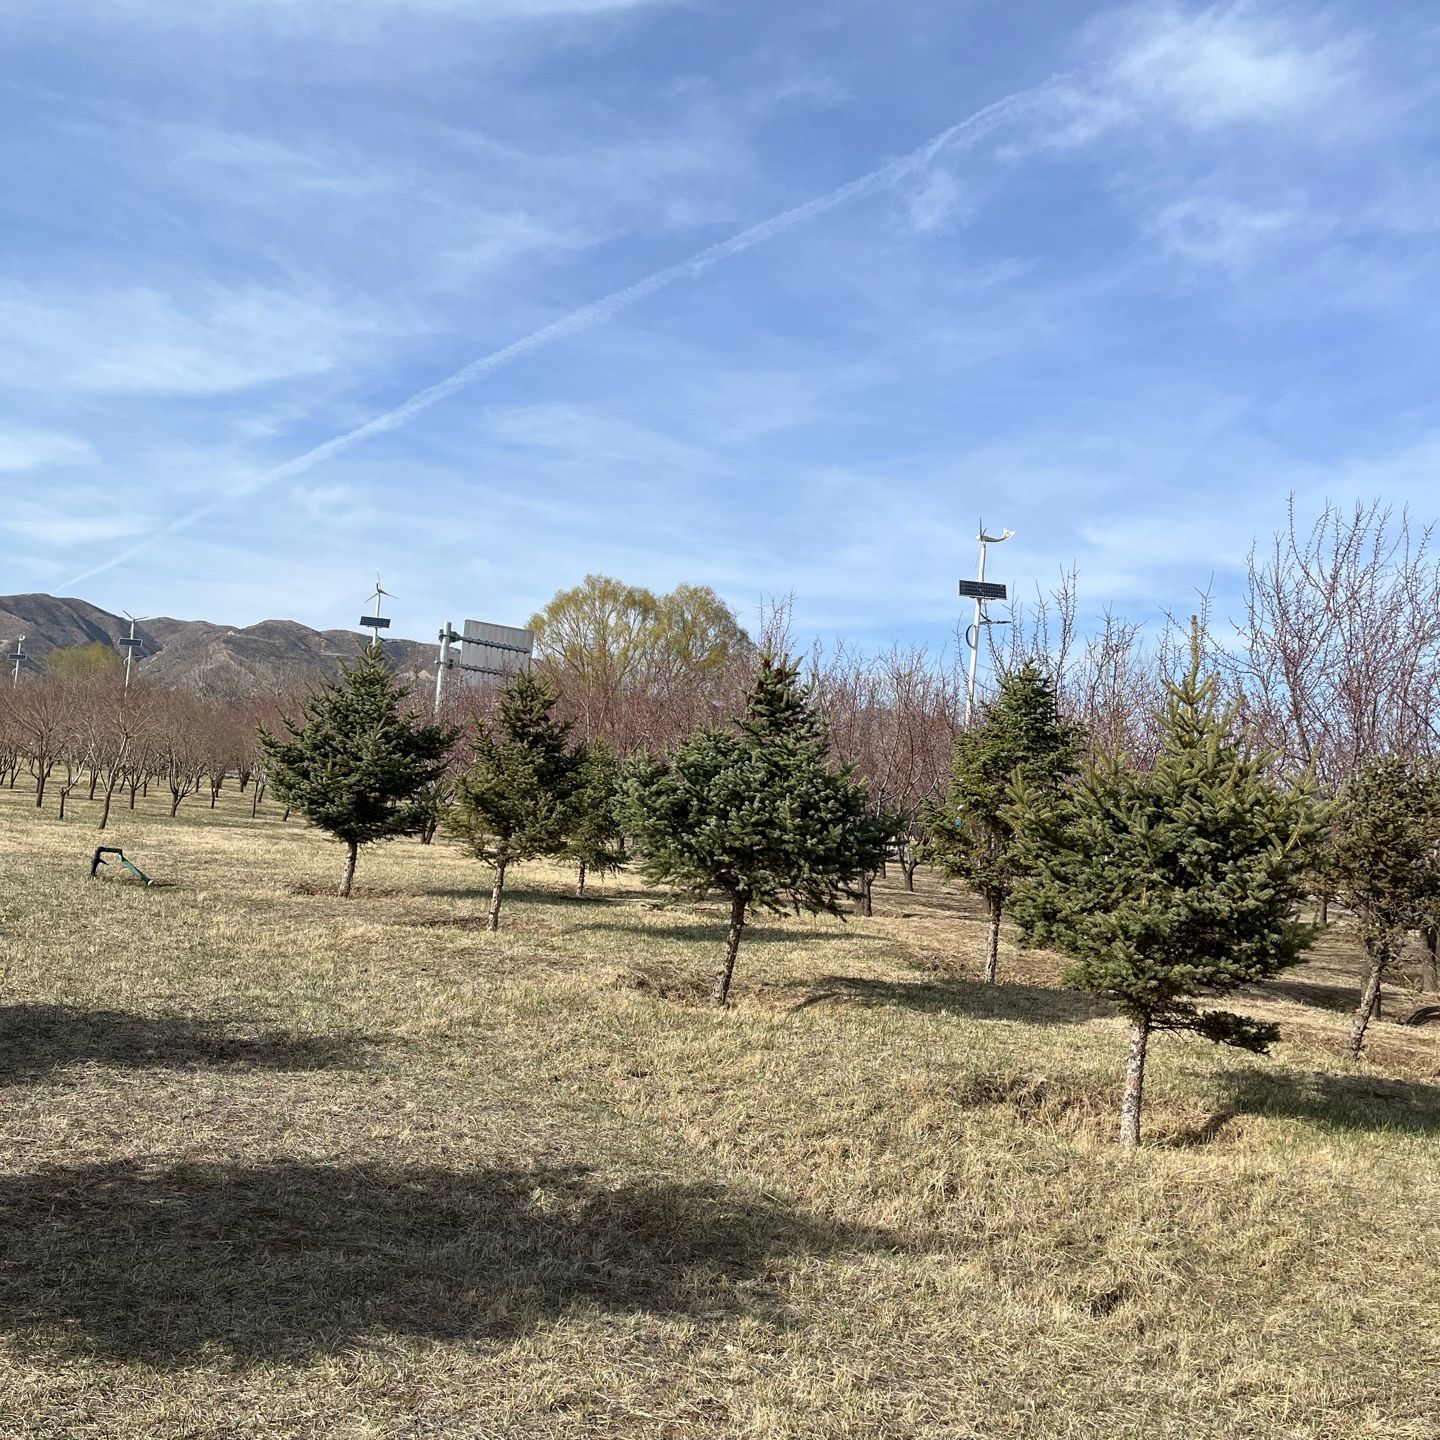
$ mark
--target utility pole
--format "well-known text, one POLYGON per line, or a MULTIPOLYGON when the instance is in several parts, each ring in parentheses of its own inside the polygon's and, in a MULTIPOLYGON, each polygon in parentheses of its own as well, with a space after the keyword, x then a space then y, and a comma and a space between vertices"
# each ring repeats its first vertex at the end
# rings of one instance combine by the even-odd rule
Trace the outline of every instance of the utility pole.
POLYGON ((13 661, 14 665, 12 680, 12 688, 18 687, 18 680, 22 662, 28 658, 23 649, 25 635, 20 635, 17 640, 14 652, 8 655, 7 659, 13 661))
POLYGON ((449 657, 450 644, 463 638, 454 631, 451 623, 447 620, 438 635, 439 645, 434 705, 434 714, 438 722, 443 703, 444 683, 446 672, 452 663, 449 657))
POLYGON ((959 596, 974 599, 974 620, 967 633, 967 639, 972 651, 969 664, 964 722, 967 727, 972 723, 978 663, 979 642, 983 627, 993 623, 984 616, 984 604, 989 599, 1005 600, 1008 592, 1004 583, 985 582, 987 545, 1003 543, 1016 533, 1006 528, 998 537, 985 533, 982 520, 977 538, 979 542, 978 571, 977 580, 973 582, 963 580, 959 582, 959 596))

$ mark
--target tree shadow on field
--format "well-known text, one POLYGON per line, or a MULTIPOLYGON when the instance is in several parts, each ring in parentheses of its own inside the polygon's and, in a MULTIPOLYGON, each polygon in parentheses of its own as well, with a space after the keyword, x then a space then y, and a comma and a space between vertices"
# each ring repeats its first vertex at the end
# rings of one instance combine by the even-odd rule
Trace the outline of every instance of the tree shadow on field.
MULTIPOLYGON (((594 909, 624 898, 623 894, 596 891, 579 897, 570 890, 531 888, 507 884, 504 893, 504 904, 543 905, 582 909, 594 909)), ((492 895, 492 887, 488 884, 482 886, 440 887, 423 889, 416 893, 424 896, 457 900, 468 900, 488 908, 492 895)))
POLYGON ((1353 1013, 1358 1006, 1361 992, 1359 979, 1352 985, 1322 983, 1292 979, 1278 979, 1266 982, 1263 986, 1248 987, 1243 993, 1258 999, 1271 999, 1287 1001, 1312 1008, 1341 1013, 1353 1013))
POLYGON ((1440 1086, 1365 1074, 1295 1073, 1243 1070, 1227 1072, 1222 1078, 1230 1090, 1229 1106, 1220 1115, 1248 1114, 1299 1119, 1330 1129, 1360 1132, 1391 1130, 1426 1135, 1440 1134, 1440 1086))
POLYGON ((354 1057, 354 1043, 326 1036, 302 1036, 279 1030, 249 1036, 238 1034, 225 1022, 170 1016, 154 1017, 131 1013, 48 1004, 25 1003, 0 1008, 0 1085, 36 1083, 71 1065, 92 1062, 116 1068, 180 1069, 201 1066, 287 1070, 325 1069, 341 1066, 354 1057))
POLYGON ((784 1260, 856 1245, 893 1246, 884 1235, 846 1228, 717 1186, 673 1184, 610 1186, 577 1168, 500 1167, 467 1171, 280 1163, 260 1166, 186 1165, 150 1172, 125 1162, 0 1178, 0 1329, 45 1344, 174 1366, 220 1351, 236 1362, 312 1357, 392 1334, 443 1340, 506 1339, 526 1332, 578 1304, 616 1311, 721 1316, 744 1313, 783 1318, 784 1260))
POLYGON ((885 980, 832 974, 815 981, 792 1007, 793 1011, 832 1000, 874 1006, 896 1006, 926 1012, 957 1012, 976 1019, 1051 1024, 1083 1023, 1112 1014, 1104 1004, 1079 991, 1005 982, 993 984, 961 978, 926 980, 885 980))
MULTIPOLYGON (((681 922, 664 924, 628 923, 602 921, 576 928, 584 931, 605 932, 629 935, 633 940, 654 938, 724 947, 728 918, 718 916, 713 923, 681 922)), ((858 941, 864 943, 884 943, 884 937, 849 929, 842 931, 802 931, 761 925, 746 925, 742 939, 742 951, 751 945, 786 944, 799 946, 836 941, 858 941)))

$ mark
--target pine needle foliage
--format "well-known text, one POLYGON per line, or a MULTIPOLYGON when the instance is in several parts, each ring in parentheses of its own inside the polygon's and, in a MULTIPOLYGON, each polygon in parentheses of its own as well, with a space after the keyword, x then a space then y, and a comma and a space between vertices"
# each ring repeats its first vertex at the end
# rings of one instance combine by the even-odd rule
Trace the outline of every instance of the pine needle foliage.
POLYGON ((926 855, 949 877, 963 881, 986 901, 989 921, 984 979, 993 983, 997 978, 999 932, 1002 912, 1028 863, 1009 814, 1013 784, 1018 780, 1033 802, 1056 793, 1075 772, 1082 736, 1081 728, 1060 718, 1054 685, 1033 660, 1002 678, 997 694, 983 707, 977 724, 958 733, 953 744, 951 779, 945 802, 925 807, 926 855))
POLYGON ((487 929, 498 930, 507 869, 514 863, 563 852, 576 817, 577 798, 582 782, 584 751, 569 746, 570 723, 556 719, 552 712, 558 698, 553 687, 522 671, 504 683, 490 724, 475 727, 472 766, 458 778, 453 801, 442 816, 446 832, 461 841, 472 856, 495 871, 487 929))
POLYGON ((620 810, 621 766, 614 753, 603 740, 593 739, 585 746, 573 818, 564 853, 578 868, 576 894, 583 897, 588 875, 604 875, 618 870, 625 860, 620 810))
POLYGON ((456 732, 449 727, 424 723, 404 707, 410 691, 396 679, 376 642, 352 665, 343 666, 339 679, 323 681, 304 703, 302 720, 283 722, 289 738, 276 737, 262 725, 258 729, 258 741, 269 787, 280 801, 348 847, 340 895, 350 896, 359 847, 378 841, 421 832, 427 817, 426 791, 441 775, 456 732))
POLYGON ((1088 767, 1075 785, 1058 795, 1036 795, 1017 784, 1011 815, 1028 853, 1029 870, 1016 888, 1012 906, 1025 940, 1070 954, 1066 983, 1107 999, 1132 1025, 1120 1124, 1123 1144, 1138 1145, 1147 1042, 1153 1030, 1184 1031, 1260 1053, 1279 1034, 1275 1026, 1217 1010, 1202 1010, 1195 1001, 1272 978, 1300 961, 1315 932, 1297 919, 1306 870, 1321 818, 1308 789, 1283 787, 1272 779, 1269 757, 1251 750, 1237 727, 1235 712, 1218 705, 1215 677, 1201 679, 1199 649, 1194 645, 1189 673, 1170 686, 1166 708, 1157 716, 1161 751, 1148 770, 1129 768, 1119 756, 1103 757, 1088 767))
POLYGON ((725 956, 711 996, 717 1005, 726 1005, 743 929, 753 910, 841 914, 841 900, 855 898, 855 885, 883 859, 885 838, 872 813, 865 784, 830 759, 827 730, 798 679, 798 667, 781 657, 765 654, 747 699, 744 715, 730 726, 701 730, 684 739, 665 760, 633 767, 627 783, 626 820, 641 854, 645 879, 699 895, 718 890, 730 900, 731 913, 725 956))
POLYGON ((1428 928, 1440 903, 1440 777, 1433 766, 1387 755, 1365 763, 1346 786, 1334 811, 1333 839, 1328 858, 1328 872, 1338 894, 1353 911, 1367 959, 1365 981, 1347 1049, 1353 1056, 1360 1053, 1369 1021, 1378 1009, 1382 986, 1390 966, 1398 958, 1409 930, 1428 928))

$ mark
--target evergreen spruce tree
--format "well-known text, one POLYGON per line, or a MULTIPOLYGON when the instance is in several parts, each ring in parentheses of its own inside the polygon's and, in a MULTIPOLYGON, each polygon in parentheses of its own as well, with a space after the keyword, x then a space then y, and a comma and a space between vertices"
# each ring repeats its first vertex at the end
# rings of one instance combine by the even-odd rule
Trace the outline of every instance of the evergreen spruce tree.
POLYGON ((564 854, 578 866, 576 894, 583 897, 588 875, 604 875, 619 869, 625 859, 619 810, 620 802, 621 768, 614 754, 603 740, 595 739, 586 744, 573 821, 564 854))
POLYGON ((1299 961, 1314 932, 1296 918, 1319 819, 1308 792, 1278 787, 1270 777, 1267 757, 1252 753, 1236 733, 1234 712, 1218 708, 1214 678, 1200 679, 1199 643, 1193 643, 1190 674, 1171 686, 1167 707, 1160 715, 1161 751, 1151 768, 1140 772, 1110 756, 1087 768, 1075 786, 1059 795, 1031 795, 1019 784, 1011 815, 1026 849, 1031 871, 1018 884, 1012 904, 1026 941, 1053 946, 1073 956, 1065 982, 1107 999, 1131 1023, 1119 1132, 1126 1147, 1139 1144, 1147 1043, 1154 1030, 1186 1031, 1259 1052, 1276 1039, 1277 1027, 1224 1012, 1197 1009, 1195 998, 1215 996, 1270 978, 1299 961))
POLYGON ((1359 1056, 1369 1021, 1378 1011, 1383 982, 1404 944, 1407 931, 1432 925, 1440 897, 1440 779, 1431 767, 1412 764, 1396 756, 1371 760, 1353 777, 1337 804, 1329 868, 1337 891, 1355 915, 1367 961, 1362 994, 1348 1044, 1349 1054, 1359 1056))
POLYGON ((988 924, 984 979, 991 984, 997 980, 1000 921, 1012 891, 1026 868, 1025 854, 1009 817, 1012 784, 1017 777, 1033 804, 1054 793, 1075 773, 1081 733, 1078 727, 1060 719, 1054 687, 1033 661, 1002 678, 997 695, 982 708, 978 724, 959 733, 954 741, 950 787, 945 803, 925 808, 926 855, 949 876, 969 884, 987 903, 988 924))
POLYGON ((747 700, 744 717, 731 726, 701 730, 683 740, 665 761, 632 768, 627 786, 626 820, 641 853, 647 881, 677 886, 699 896, 718 889, 729 900, 730 916, 724 959, 712 992, 715 1004, 726 1005, 744 927, 753 910, 840 913, 840 900, 855 897, 854 884, 881 862, 885 838, 873 818, 864 783, 830 761, 826 731, 789 661, 766 654, 747 700))
POLYGON ((282 803, 346 845, 347 853, 339 895, 350 896, 359 848, 375 841, 419 832, 425 824, 425 792, 444 770, 446 753, 456 737, 449 727, 425 724, 402 708, 408 692, 389 670, 377 641, 351 666, 344 666, 338 681, 325 681, 304 703, 302 721, 283 721, 290 738, 282 739, 259 726, 258 741, 268 784, 282 803))
POLYGON ((577 797, 582 781, 583 751, 569 747, 570 723, 557 720, 551 713, 558 697, 553 689, 525 671, 507 681, 498 698, 495 716, 489 726, 476 726, 472 767, 456 781, 454 800, 444 813, 443 825, 474 857, 495 871, 487 928, 498 931, 505 880, 509 865, 542 856, 562 853, 575 818, 577 797))

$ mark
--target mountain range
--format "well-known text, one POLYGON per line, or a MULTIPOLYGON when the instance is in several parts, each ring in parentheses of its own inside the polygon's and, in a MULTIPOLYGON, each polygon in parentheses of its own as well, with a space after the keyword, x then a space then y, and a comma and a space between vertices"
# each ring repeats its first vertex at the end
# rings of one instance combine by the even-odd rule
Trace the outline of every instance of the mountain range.
MULTIPOLYGON (((158 684, 225 699, 247 698, 276 691, 295 680, 320 673, 335 674, 342 662, 353 659, 367 642, 358 631, 316 630, 291 620, 268 620, 242 628, 206 621, 155 617, 136 623, 139 673, 158 684)), ((115 646, 130 633, 130 621, 81 599, 38 594, 0 596, 0 638, 8 655, 18 637, 24 636, 25 668, 39 671, 50 651, 95 643, 115 646)), ((397 638, 385 641, 385 651, 398 673, 418 679, 435 674, 435 645, 397 638)))

